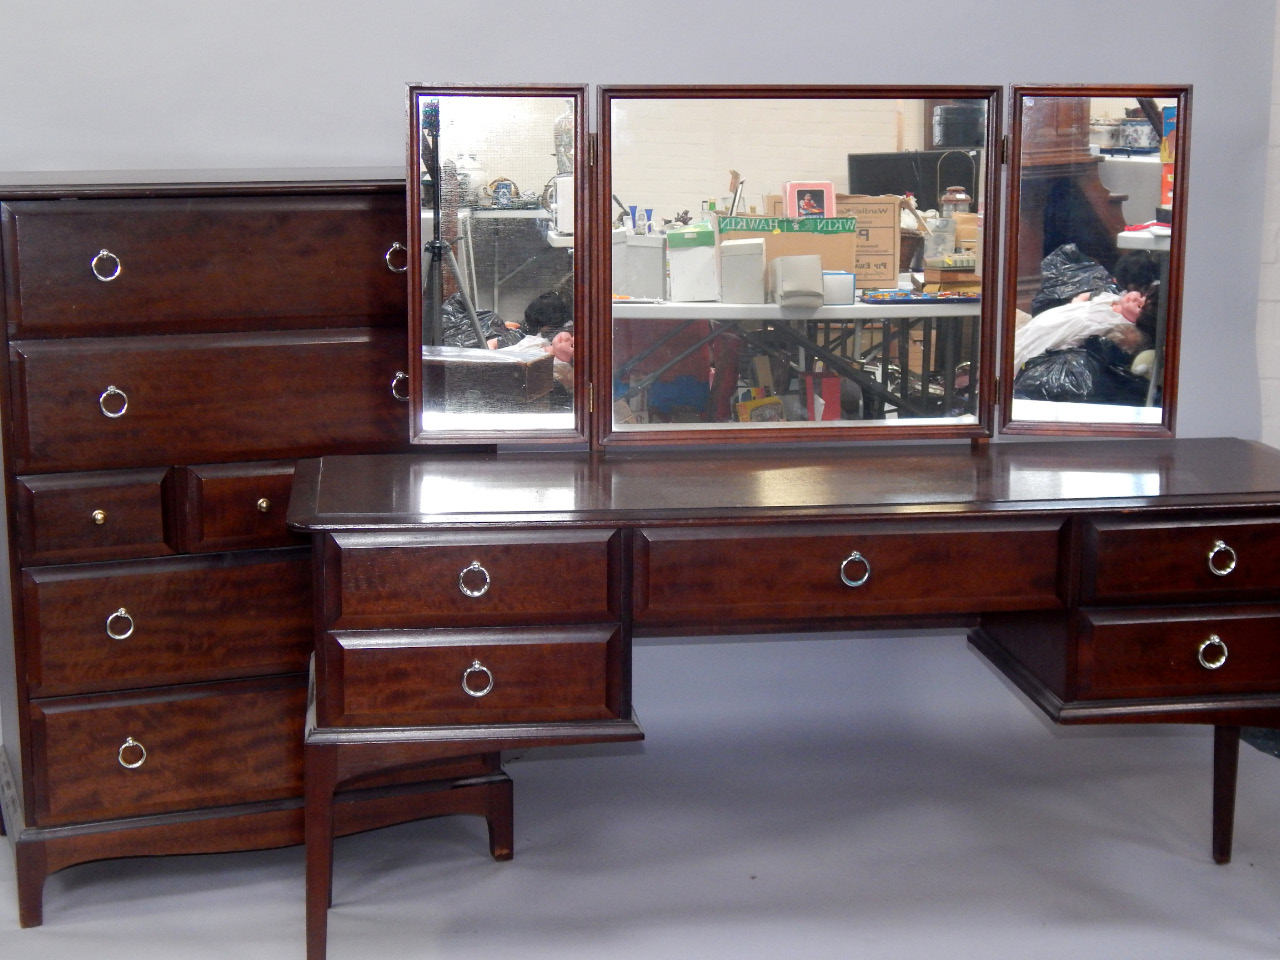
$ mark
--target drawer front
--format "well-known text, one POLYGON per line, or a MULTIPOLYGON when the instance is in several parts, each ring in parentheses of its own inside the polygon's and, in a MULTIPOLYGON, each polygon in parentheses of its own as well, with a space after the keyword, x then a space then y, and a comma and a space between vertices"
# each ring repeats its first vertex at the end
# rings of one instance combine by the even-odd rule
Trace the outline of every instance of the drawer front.
POLYGON ((920 615, 1012 610, 1054 609, 1062 607, 1058 568, 1062 521, 1009 525, 985 521, 793 526, 694 530, 643 530, 637 537, 633 599, 636 623, 733 625, 788 620, 829 620, 849 617, 920 615))
POLYGON ((553 631, 532 629, 442 630, 414 632, 356 631, 328 633, 324 654, 325 668, 318 680, 327 694, 321 701, 330 714, 320 725, 365 726, 395 726, 555 722, 611 719, 619 717, 619 630, 609 627, 569 627, 553 631))
POLYGON ((619 620, 618 585, 619 533, 611 530, 475 535, 471 534, 357 533, 333 535, 326 540, 324 554, 328 627, 346 628, 588 623, 619 620))
POLYGON ((302 544, 306 538, 289 530, 285 522, 293 478, 294 461, 276 461, 264 463, 206 465, 186 468, 181 472, 183 508, 182 548, 190 553, 302 544))
POLYGON ((167 534, 165 503, 168 470, 162 469, 22 477, 17 479, 17 512, 21 560, 27 565, 169 555, 175 551, 167 534))
POLYGON ((101 697, 31 702, 35 826, 47 826, 276 799, 300 795, 302 784, 302 738, 306 696, 305 676, 181 688, 116 698, 101 697))
POLYGON ((15 443, 20 470, 33 472, 310 456, 341 449, 366 452, 404 447, 408 406, 391 395, 395 372, 404 368, 404 331, 353 330, 231 336, 205 335, 64 341, 26 341, 11 345, 11 382, 15 397, 15 443))
POLYGON ((1097 520, 1086 525, 1084 577, 1081 596, 1084 603, 1106 603, 1176 598, 1179 603, 1224 599, 1271 598, 1280 590, 1280 521, 1228 518, 1211 521, 1147 523, 1097 520))
POLYGON ((11 339, 250 329, 269 321, 272 328, 367 325, 376 317, 402 326, 406 308, 405 276, 393 272, 384 257, 394 242, 405 243, 404 197, 394 194, 382 196, 167 198, 11 202, 5 205, 5 257, 17 282, 16 300, 8 315, 11 339))
POLYGON ((47 696, 303 671, 313 643, 310 552, 304 549, 29 569, 22 573, 23 608, 26 625, 28 681, 32 696, 47 696))
POLYGON ((1149 610, 1096 610, 1084 612, 1080 653, 1081 696, 1088 698, 1144 698, 1269 693, 1280 692, 1280 606, 1239 606, 1149 610))

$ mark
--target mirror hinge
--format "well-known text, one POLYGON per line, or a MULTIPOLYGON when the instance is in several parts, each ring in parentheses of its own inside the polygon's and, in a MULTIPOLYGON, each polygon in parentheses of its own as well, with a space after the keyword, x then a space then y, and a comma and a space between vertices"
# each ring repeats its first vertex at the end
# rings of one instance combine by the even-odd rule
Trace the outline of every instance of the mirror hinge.
POLYGON ((587 385, 588 387, 588 414, 594 414, 594 384, 589 382, 587 385))
POLYGON ((1001 164, 1006 164, 1009 162, 1010 150, 1010 138, 1007 134, 1002 136, 1000 151, 1000 160, 1001 164))
POLYGON ((598 142, 596 133, 588 133, 588 165, 594 167, 597 161, 597 144, 598 142))

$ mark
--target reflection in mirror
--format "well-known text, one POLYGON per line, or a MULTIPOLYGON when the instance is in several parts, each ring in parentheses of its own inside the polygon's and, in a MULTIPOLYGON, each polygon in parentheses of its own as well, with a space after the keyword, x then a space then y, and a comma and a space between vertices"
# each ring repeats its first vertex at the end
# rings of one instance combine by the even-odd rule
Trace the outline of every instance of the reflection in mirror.
POLYGON ((990 88, 771 88, 756 92, 737 89, 607 88, 601 92, 602 141, 612 241, 604 279, 612 283, 611 327, 607 334, 612 394, 611 439, 706 439, 711 432, 751 433, 753 439, 796 439, 842 429, 846 435, 976 436, 985 433, 983 391, 989 382, 984 331, 994 330, 984 278, 995 271, 983 262, 991 186, 990 131, 999 127, 997 92, 990 88))
POLYGON ((410 207, 417 212, 416 256, 410 259, 415 287, 411 327, 420 333, 421 376, 413 393, 421 412, 417 439, 573 432, 576 424, 575 325, 575 158, 584 92, 577 88, 441 89, 410 87, 410 207))
POLYGON ((1108 433, 1172 432, 1175 386, 1190 89, 1023 88, 1015 90, 1014 201, 1010 211, 1012 267, 1008 272, 1005 327, 1008 389, 1003 407, 1007 432, 1108 433))

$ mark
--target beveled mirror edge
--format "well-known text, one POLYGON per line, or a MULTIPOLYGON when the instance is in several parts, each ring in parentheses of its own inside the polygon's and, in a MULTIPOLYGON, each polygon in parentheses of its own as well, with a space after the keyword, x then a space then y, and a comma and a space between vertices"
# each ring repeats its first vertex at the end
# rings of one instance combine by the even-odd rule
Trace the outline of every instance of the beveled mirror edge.
POLYGON ((591 357, 593 324, 587 319, 589 310, 591 229, 592 219, 588 207, 590 177, 582 172, 588 158, 587 84, 491 84, 407 82, 406 88, 406 215, 410 265, 406 274, 409 313, 407 321, 407 368, 409 372, 408 429, 411 444, 469 445, 499 442, 543 444, 583 443, 587 441, 590 419, 589 363, 574 363, 575 404, 573 429, 493 429, 424 430, 422 425, 423 399, 423 378, 413 372, 421 369, 422 283, 421 180, 418 173, 421 156, 421 138, 418 132, 417 105, 419 97, 432 95, 538 97, 561 97, 575 101, 575 153, 574 216, 575 244, 573 249, 575 341, 586 340, 584 355, 591 357))
MULTIPOLYGON (((985 165, 983 184, 986 205, 982 236, 984 277, 988 277, 980 312, 979 362, 977 423, 919 426, 878 423, 873 426, 825 427, 819 432, 802 428, 778 428, 767 431, 692 429, 645 432, 620 432, 613 429, 611 385, 607 373, 612 370, 612 296, 602 279, 611 275, 611 245, 596 243, 592 251, 592 277, 593 370, 601 371, 594 389, 593 449, 704 444, 767 445, 793 443, 874 442, 901 440, 985 440, 994 435, 996 345, 999 314, 998 304, 1002 192, 1000 181, 1004 165, 990 159, 985 165)), ((999 158, 1003 128, 1003 87, 996 85, 709 85, 705 86, 608 84, 596 86, 597 146, 593 182, 593 221, 600 225, 610 220, 612 211, 610 118, 613 101, 631 99, 704 99, 746 97, 778 99, 861 98, 876 99, 982 99, 987 105, 987 124, 984 148, 988 158, 999 158)))
POLYGON ((1000 317, 999 386, 997 428, 999 434, 1076 437, 1170 437, 1175 436, 1185 260, 1186 218, 1192 111, 1192 84, 1014 84, 1009 86, 1010 128, 1005 198, 1007 203, 1003 232, 1005 247, 1000 317), (1176 99, 1178 106, 1178 121, 1175 130, 1175 170, 1171 216, 1174 223, 1183 225, 1170 236, 1169 289, 1160 291, 1165 300, 1166 325, 1162 363, 1162 407, 1160 424, 1013 420, 1013 344, 1018 291, 1018 214, 1021 204, 1022 138, 1023 105, 1026 98, 1038 96, 1176 99))

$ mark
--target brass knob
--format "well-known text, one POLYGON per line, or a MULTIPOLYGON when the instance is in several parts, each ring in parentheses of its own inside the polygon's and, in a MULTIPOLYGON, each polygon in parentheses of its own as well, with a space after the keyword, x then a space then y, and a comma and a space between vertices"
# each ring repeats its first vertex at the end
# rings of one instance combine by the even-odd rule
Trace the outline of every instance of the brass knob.
POLYGON ((258 510, 262 513, 266 513, 270 511, 271 507, 271 503, 269 499, 264 497, 259 499, 256 505, 258 510))
POLYGON ((101 509, 95 509, 91 515, 93 522, 97 525, 101 525, 105 523, 106 517, 105 511, 101 509))

